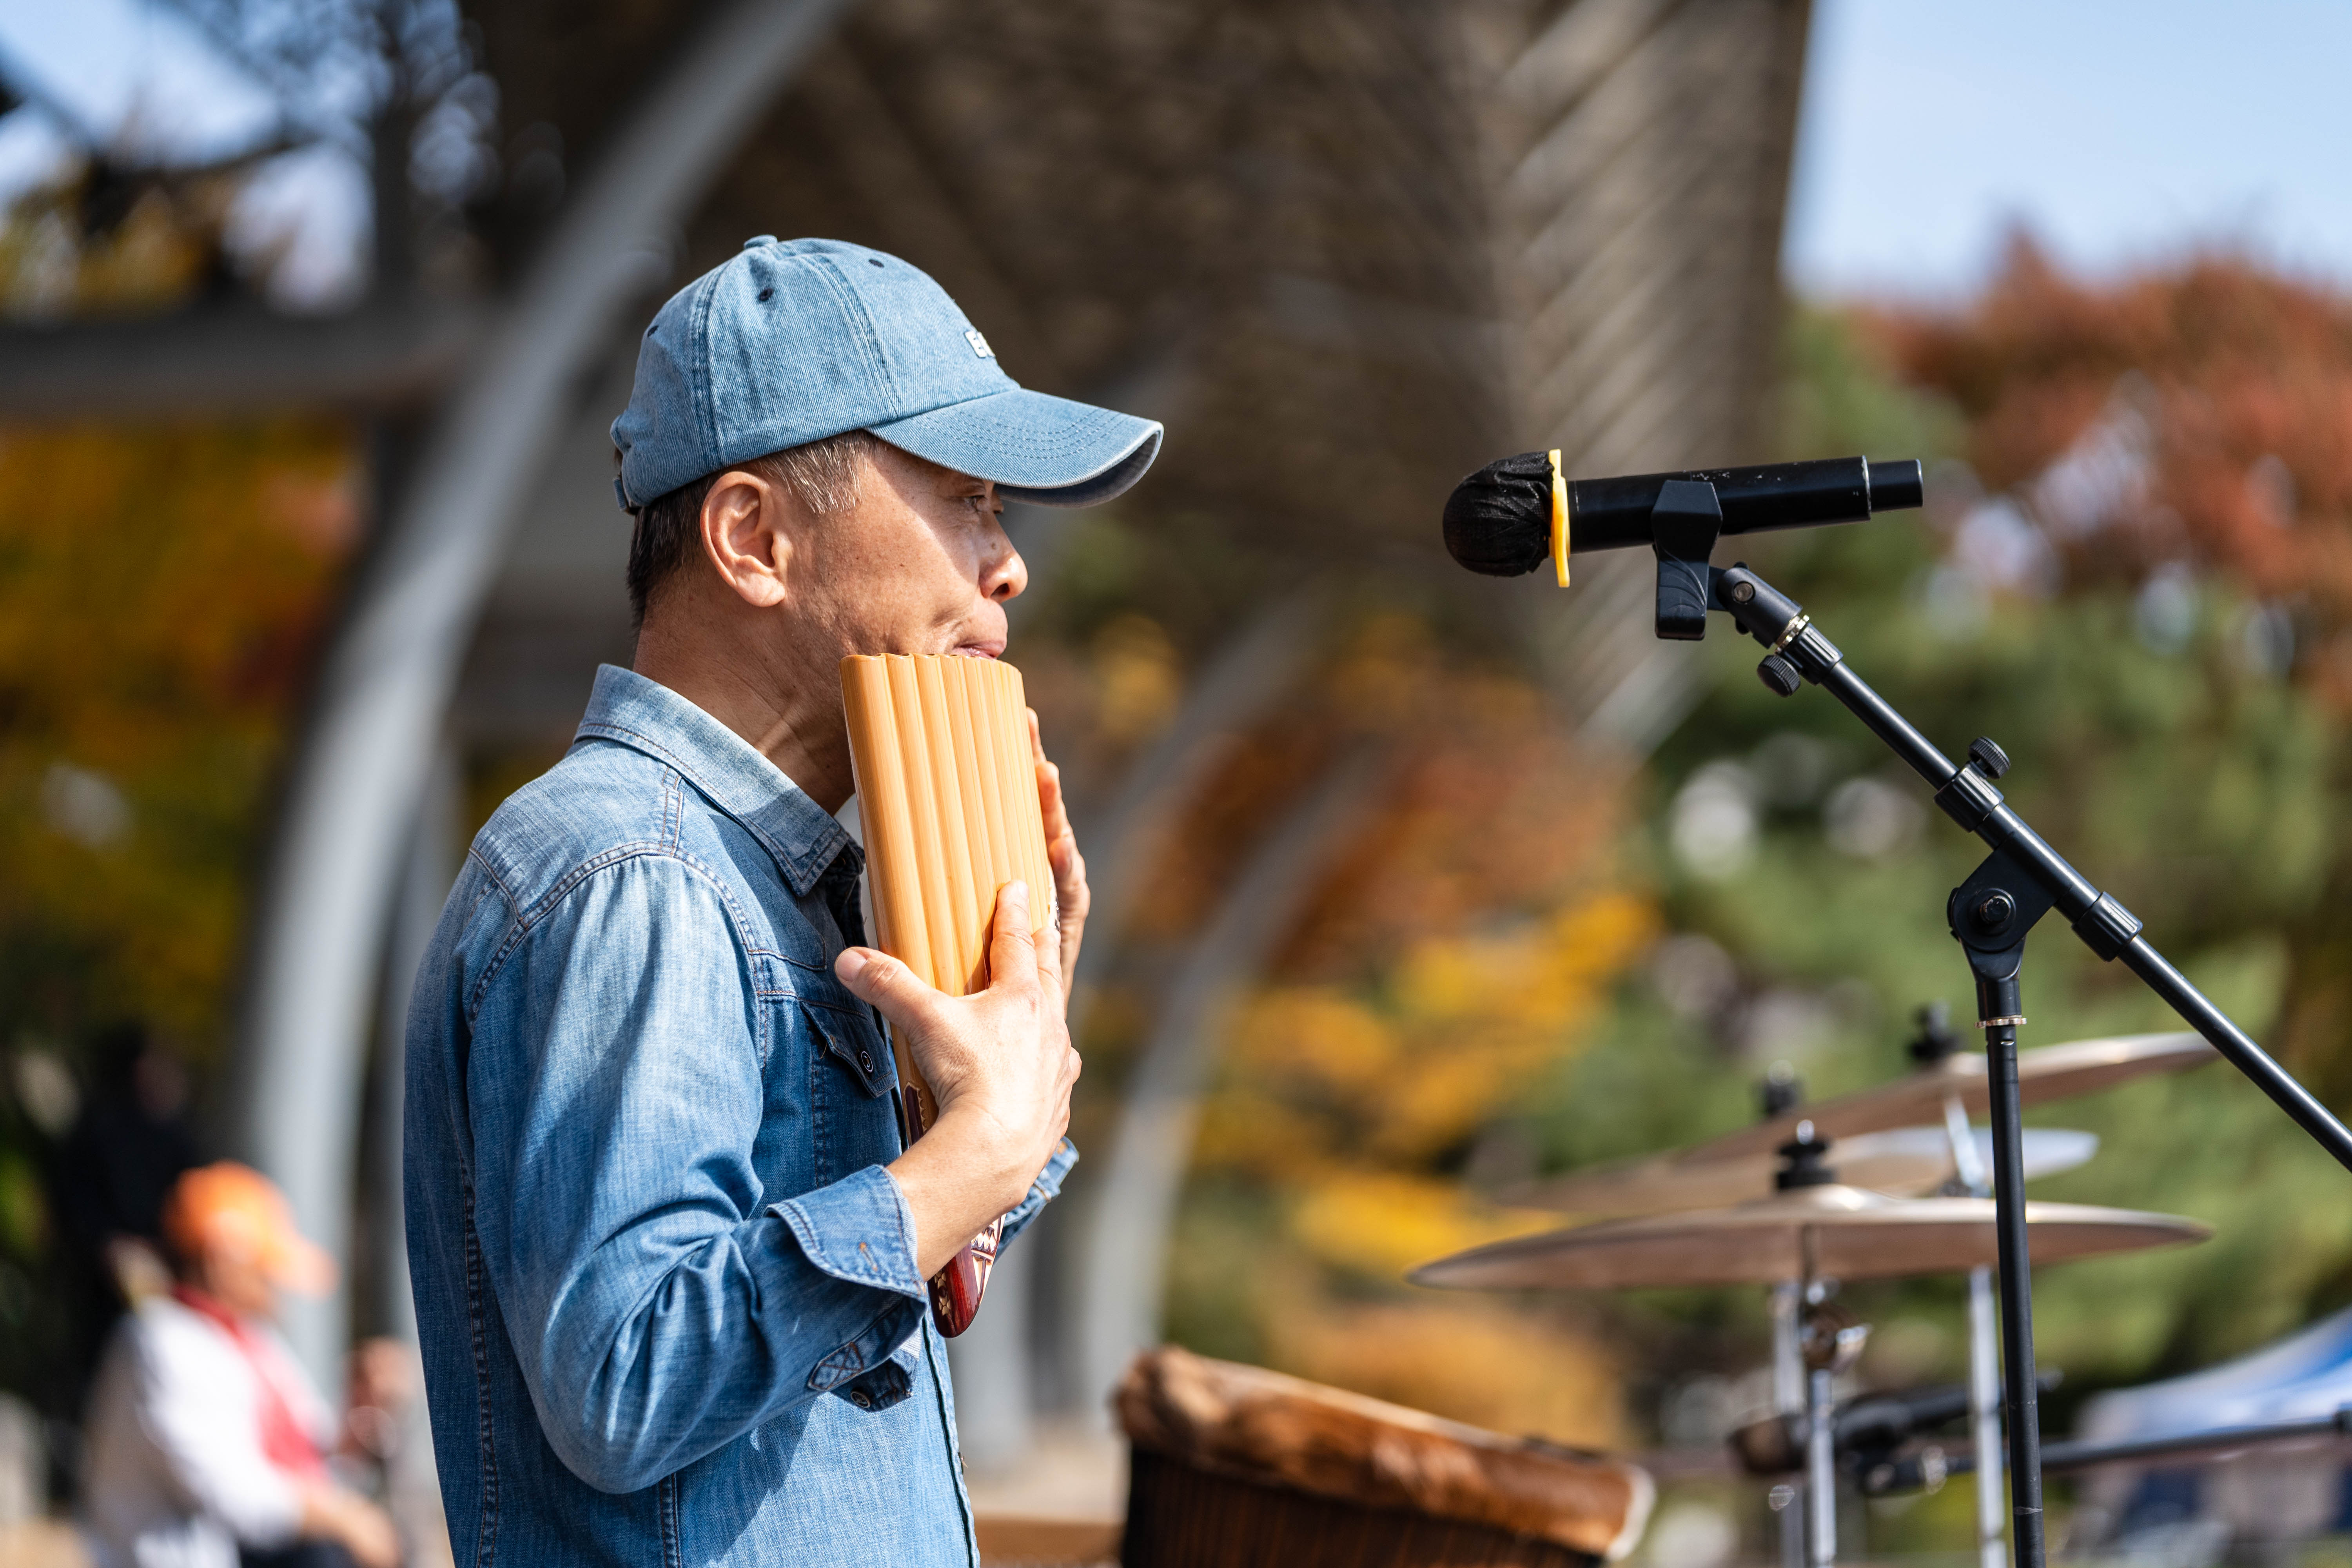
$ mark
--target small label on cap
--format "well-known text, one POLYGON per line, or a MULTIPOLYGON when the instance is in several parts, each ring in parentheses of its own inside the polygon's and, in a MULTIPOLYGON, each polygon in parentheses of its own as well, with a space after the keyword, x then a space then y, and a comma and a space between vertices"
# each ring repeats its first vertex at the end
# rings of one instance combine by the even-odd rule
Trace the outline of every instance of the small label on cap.
POLYGON ((994 358, 992 350, 984 336, 976 329, 967 329, 964 335, 977 356, 984 358, 994 358))

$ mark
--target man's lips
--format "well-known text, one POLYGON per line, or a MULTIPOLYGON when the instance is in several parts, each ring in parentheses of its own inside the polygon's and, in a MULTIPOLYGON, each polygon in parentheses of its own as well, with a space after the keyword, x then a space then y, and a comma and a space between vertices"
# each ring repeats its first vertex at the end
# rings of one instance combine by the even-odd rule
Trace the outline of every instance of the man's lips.
POLYGON ((960 644, 950 651, 951 657, 982 658, 992 659, 1001 658, 1006 645, 1004 638, 981 642, 967 642, 960 644))

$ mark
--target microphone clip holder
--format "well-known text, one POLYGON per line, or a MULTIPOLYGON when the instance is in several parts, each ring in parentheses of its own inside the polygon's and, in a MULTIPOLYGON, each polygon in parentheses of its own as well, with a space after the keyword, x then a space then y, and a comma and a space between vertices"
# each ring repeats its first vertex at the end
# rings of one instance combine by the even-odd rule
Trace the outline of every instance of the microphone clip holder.
POLYGON ((2119 960, 2339 1163, 2352 1171, 2352 1132, 2155 949, 2136 916, 2083 876, 2023 820, 1995 785, 2010 761, 1988 738, 1970 745, 1968 762, 1957 765, 1848 666, 1842 652, 1796 603, 1742 563, 1717 569, 1705 559, 1720 534, 1720 504, 1710 482, 1668 482, 1652 513, 1658 567, 1657 636, 1680 641, 1701 637, 1707 610, 1723 612, 1768 651, 1759 671, 1768 687, 1785 698, 1808 682, 1824 688, 1927 784, 1939 808, 1993 853, 1948 900, 1947 918, 1977 981, 1979 1023, 1986 1032, 1993 1159, 2014 1562, 2018 1568, 2044 1568, 2037 1384, 2033 1357, 2016 1037, 2023 1018, 2018 985, 2027 933, 2042 916, 2055 909, 2102 961, 2119 960))
POLYGON ((1694 641, 1704 638, 1712 596, 1708 559, 1721 535, 1723 518, 1717 493, 1712 482, 1675 479, 1665 481, 1651 512, 1653 549, 1657 562, 1655 634, 1661 639, 1694 641))

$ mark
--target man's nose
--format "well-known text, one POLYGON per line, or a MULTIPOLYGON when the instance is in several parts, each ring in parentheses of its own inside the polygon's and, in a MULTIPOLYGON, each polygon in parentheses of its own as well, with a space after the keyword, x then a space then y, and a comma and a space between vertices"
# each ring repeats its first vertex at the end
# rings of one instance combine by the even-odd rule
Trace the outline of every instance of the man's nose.
POLYGON ((985 597, 1000 602, 1008 601, 1023 593, 1028 585, 1029 574, 1024 560, 999 527, 997 534, 1002 547, 984 570, 981 585, 985 597))

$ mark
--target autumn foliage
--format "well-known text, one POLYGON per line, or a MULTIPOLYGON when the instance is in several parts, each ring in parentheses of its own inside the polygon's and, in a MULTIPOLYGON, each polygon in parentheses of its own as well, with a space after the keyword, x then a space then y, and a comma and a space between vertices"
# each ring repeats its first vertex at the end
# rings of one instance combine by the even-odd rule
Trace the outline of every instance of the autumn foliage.
POLYGON ((46 1037, 65 1044, 89 1025, 123 1016, 150 1018, 204 1058, 222 1042, 245 899, 257 859, 269 785, 329 605, 335 571, 358 532, 349 439, 331 426, 289 425, 255 428, 17 432, 0 437, 0 1015, 19 1049, 46 1037))
POLYGON ((1968 422, 1968 456, 1988 489, 2016 491, 2033 503, 2076 583, 2132 582, 2173 563, 2225 574, 2253 595, 2290 605, 2305 647, 2297 668, 2340 710, 2352 710, 2352 300, 2241 260, 2211 258, 2104 286, 2068 278, 2021 239, 1997 280, 1978 300, 1953 313, 1877 313, 1870 322, 1906 380, 1951 398, 1968 422), (2102 419, 2116 423, 2113 484, 2053 488, 2044 477, 2102 419))
POLYGON ((1387 613, 1361 624, 1284 710, 1256 729, 1212 780, 1156 869, 1164 922, 1199 918, 1202 889, 1258 847, 1266 823, 1335 767, 1357 767, 1370 780, 1356 815, 1257 985, 1227 1012, 1193 1156, 1198 1207, 1179 1247, 1176 1331, 1202 1329, 1185 1279, 1241 1280, 1247 1344, 1220 1343, 1303 1374, 1490 1426, 1599 1444, 1622 1436, 1617 1370, 1595 1341, 1511 1305, 1396 1289, 1404 1270, 1454 1249, 1554 1224, 1555 1216, 1495 1209, 1463 1175, 1490 1125, 1580 1048, 1615 983, 1658 934, 1653 901, 1630 885, 1620 854, 1628 795, 1622 766, 1579 749, 1537 689, 1517 678, 1461 662, 1412 617, 1387 613), (1208 1241, 1200 1218, 1249 1194, 1259 1221, 1247 1243, 1208 1241))

